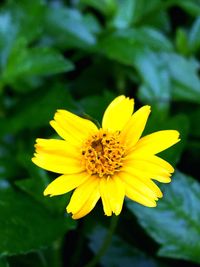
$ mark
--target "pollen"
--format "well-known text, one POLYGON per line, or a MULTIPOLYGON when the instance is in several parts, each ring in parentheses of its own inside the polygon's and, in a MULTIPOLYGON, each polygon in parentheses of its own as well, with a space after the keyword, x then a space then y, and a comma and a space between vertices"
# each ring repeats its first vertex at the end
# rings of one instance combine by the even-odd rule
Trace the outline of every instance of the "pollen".
POLYGON ((97 175, 100 177, 108 177, 112 175, 116 172, 120 170, 123 164, 123 160, 125 153, 125 146, 121 143, 120 138, 120 133, 118 132, 110 133, 100 129, 99 132, 93 135, 84 143, 82 151, 83 163, 88 173, 92 175, 97 175))

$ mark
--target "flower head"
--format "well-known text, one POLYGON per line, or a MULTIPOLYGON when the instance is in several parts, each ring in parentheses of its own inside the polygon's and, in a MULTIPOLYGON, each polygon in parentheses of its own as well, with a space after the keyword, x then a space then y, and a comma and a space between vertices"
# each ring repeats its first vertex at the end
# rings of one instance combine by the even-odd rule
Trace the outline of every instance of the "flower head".
POLYGON ((152 180, 156 180, 160 182, 167 183, 171 181, 170 176, 174 172, 174 168, 167 162, 156 155, 158 153, 170 147, 179 141, 179 133, 174 130, 166 130, 153 133, 141 138, 142 133, 145 127, 150 111, 150 106, 144 106, 138 110, 133 115, 134 101, 122 95, 114 99, 107 108, 104 114, 102 122, 102 128, 98 129, 94 123, 88 120, 75 115, 65 110, 58 110, 50 124, 63 140, 47 139, 36 139, 36 152, 32 161, 40 167, 53 172, 61 174, 58 178, 48 185, 43 194, 52 196, 64 194, 74 189, 70 202, 67 207, 67 212, 72 214, 74 219, 81 218, 90 212, 101 197, 105 215, 109 216, 113 213, 119 215, 122 209, 123 203, 125 196, 145 206, 151 207, 155 207, 157 199, 162 197, 162 193, 159 188, 152 180))

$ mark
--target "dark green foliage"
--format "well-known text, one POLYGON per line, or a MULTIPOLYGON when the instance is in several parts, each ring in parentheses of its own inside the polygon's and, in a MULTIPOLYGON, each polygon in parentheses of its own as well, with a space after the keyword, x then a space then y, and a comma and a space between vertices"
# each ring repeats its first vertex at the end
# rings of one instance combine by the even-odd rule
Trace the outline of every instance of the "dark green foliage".
MULTIPOLYGON (((135 266, 147 266, 152 267, 165 266, 160 263, 150 257, 149 257, 137 249, 130 245, 122 239, 117 236, 113 236, 109 249, 108 249, 103 257, 102 256, 101 262, 102 266, 108 267, 112 266, 119 267, 124 266, 128 267, 135 266)), ((103 238, 105 238, 107 230, 102 227, 98 226, 96 226, 92 232, 89 237, 89 246, 94 253, 97 253, 100 248, 102 241, 103 238)))
POLYGON ((144 134, 163 129, 177 129, 181 134, 181 142, 160 155, 178 169, 172 179, 173 183, 161 185, 165 197, 158 202, 158 207, 153 209, 142 207, 135 203, 127 201, 120 216, 116 232, 107 251, 99 262, 99 266, 111 267, 126 266, 146 267, 171 266, 194 266, 200 263, 200 207, 199 163, 200 145, 200 80, 199 76, 200 42, 200 0, 101 0, 53 1, 5 0, 0 3, 0 267, 39 267, 84 266, 96 255, 109 229, 110 218, 104 217, 100 202, 91 214, 77 222, 72 221, 65 209, 71 194, 50 198, 42 196, 44 189, 56 175, 37 168, 31 161, 34 150, 35 138, 51 138, 56 136, 49 123, 57 109, 66 109, 100 124, 104 109, 115 96, 122 94, 135 98, 136 109, 143 105, 148 104, 152 106, 152 112, 144 134))
POLYGON ((6 218, 6 220, 1 219, 0 224, 0 228, 2 229, 1 236, 1 241, 0 248, 1 254, 5 256, 10 255, 26 253, 31 251, 45 247, 55 240, 61 237, 65 232, 73 227, 74 223, 71 219, 66 217, 62 214, 56 213, 51 213, 40 203, 31 198, 26 194, 22 193, 17 190, 12 189, 9 184, 5 181, 1 179, 1 188, 0 192, 1 196, 1 200, 0 209, 2 218, 6 218))
POLYGON ((199 241, 200 235, 199 221, 200 213, 200 187, 199 183, 195 181, 195 179, 181 173, 177 171, 174 177, 174 181, 168 186, 163 187, 164 191, 164 199, 158 203, 158 207, 155 209, 149 209, 138 205, 132 202, 128 201, 128 207, 137 217, 140 223, 144 228, 157 242, 161 244, 161 247, 158 252, 159 255, 167 257, 171 257, 190 260, 195 262, 200 263, 200 254, 199 256, 200 245, 199 241))

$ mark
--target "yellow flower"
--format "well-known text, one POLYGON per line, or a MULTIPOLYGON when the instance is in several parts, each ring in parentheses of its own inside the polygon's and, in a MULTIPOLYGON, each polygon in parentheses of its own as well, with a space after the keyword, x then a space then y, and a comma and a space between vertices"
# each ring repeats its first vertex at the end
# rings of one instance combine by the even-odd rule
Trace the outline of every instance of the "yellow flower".
POLYGON ((159 188, 152 180, 156 180, 160 182, 167 183, 171 181, 170 176, 175 170, 168 162, 155 155, 180 141, 179 134, 176 130, 165 130, 156 132, 140 138, 145 127, 150 111, 150 106, 144 106, 138 110, 133 115, 134 101, 122 95, 114 99, 107 108, 104 114, 102 122, 102 128, 98 129, 94 123, 88 120, 75 115, 65 110, 58 110, 50 124, 55 130, 64 140, 46 139, 37 139, 35 147, 36 151, 32 160, 37 166, 62 175, 49 184, 43 194, 52 196, 64 194, 74 189, 75 190, 67 207, 67 212, 72 214, 74 219, 81 218, 90 212, 94 207, 101 197, 105 215, 110 216, 113 214, 119 215, 122 209, 123 203, 125 196, 145 206, 151 207, 155 207, 157 199, 162 197, 162 193, 159 188))

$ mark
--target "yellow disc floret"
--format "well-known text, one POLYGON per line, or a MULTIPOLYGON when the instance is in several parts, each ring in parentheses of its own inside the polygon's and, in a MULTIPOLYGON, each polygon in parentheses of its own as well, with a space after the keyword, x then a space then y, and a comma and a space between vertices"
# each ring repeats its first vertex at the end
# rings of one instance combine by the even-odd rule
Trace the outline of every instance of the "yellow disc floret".
POLYGON ((119 132, 110 133, 104 130, 100 129, 97 133, 93 135, 84 143, 82 151, 83 162, 88 173, 97 175, 100 177, 107 176, 107 177, 112 175, 117 171, 119 171, 123 164, 123 157, 125 153, 125 147, 120 141, 119 132))

